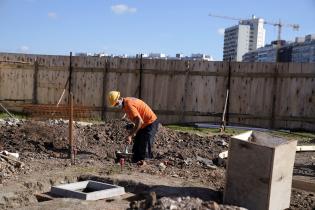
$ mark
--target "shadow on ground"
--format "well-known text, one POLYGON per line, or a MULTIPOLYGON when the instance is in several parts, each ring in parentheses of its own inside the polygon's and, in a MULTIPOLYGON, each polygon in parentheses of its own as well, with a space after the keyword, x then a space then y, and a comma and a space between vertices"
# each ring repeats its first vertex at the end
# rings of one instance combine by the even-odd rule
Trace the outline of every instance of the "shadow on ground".
POLYGON ((124 187, 126 192, 135 194, 135 196, 129 197, 127 201, 132 201, 145 199, 150 192, 155 192, 158 198, 165 197, 186 197, 188 196, 194 198, 199 198, 205 201, 215 201, 220 203, 222 200, 222 192, 208 188, 203 187, 185 186, 178 186, 156 185, 148 185, 130 180, 114 180, 109 178, 93 176, 81 176, 78 181, 91 180, 97 181, 104 182, 117 185, 124 187))

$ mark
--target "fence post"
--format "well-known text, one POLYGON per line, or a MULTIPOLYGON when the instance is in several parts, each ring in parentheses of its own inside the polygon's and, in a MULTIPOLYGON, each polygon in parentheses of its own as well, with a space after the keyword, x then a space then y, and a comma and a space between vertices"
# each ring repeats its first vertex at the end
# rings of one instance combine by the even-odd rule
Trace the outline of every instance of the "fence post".
POLYGON ((110 63, 107 57, 105 60, 105 67, 103 73, 103 86, 102 91, 103 89, 102 94, 102 104, 101 119, 102 121, 106 121, 106 113, 107 109, 106 100, 107 102, 106 93, 106 87, 107 73, 109 69, 109 65, 110 63))
POLYGON ((33 87, 32 102, 34 104, 38 104, 38 91, 37 93, 38 87, 38 74, 39 66, 38 62, 37 57, 35 58, 34 67, 33 83, 33 87))

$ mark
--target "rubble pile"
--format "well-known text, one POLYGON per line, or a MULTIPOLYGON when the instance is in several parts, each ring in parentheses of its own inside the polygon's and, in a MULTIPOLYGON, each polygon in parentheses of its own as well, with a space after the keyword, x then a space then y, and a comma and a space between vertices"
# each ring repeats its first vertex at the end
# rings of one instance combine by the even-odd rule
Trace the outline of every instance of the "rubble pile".
POLYGON ((174 198, 167 197, 163 197, 159 199, 156 198, 156 196, 155 192, 151 192, 147 197, 146 199, 138 201, 131 202, 129 210, 140 210, 144 209, 155 210, 189 210, 193 209, 204 210, 248 210, 245 208, 235 206, 225 205, 220 205, 214 201, 203 201, 202 199, 198 198, 194 198, 189 196, 183 197, 172 197, 174 198))
MULTIPOLYGON (((1 131, 0 138, 4 147, 8 150, 16 150, 20 152, 31 152, 44 153, 59 152, 64 149, 68 149, 68 127, 67 122, 60 120, 47 121, 49 122, 28 121, 28 123, 12 124, 2 126, 1 131)), ((194 134, 182 132, 177 132, 162 126, 160 127, 155 140, 155 155, 157 159, 169 158, 169 161, 178 166, 192 162, 205 162, 204 160, 200 161, 200 158, 212 159, 218 156, 219 153, 227 149, 226 145, 221 142, 228 142, 229 136, 204 137, 194 134)), ((107 156, 112 157, 116 150, 122 150, 126 144, 125 140, 127 133, 125 128, 128 123, 127 121, 112 120, 103 124, 87 125, 81 125, 76 123, 74 127, 74 138, 77 143, 78 152, 90 152, 99 157, 106 158, 107 156)))
MULTIPOLYGON (((181 178, 199 179, 215 188, 222 188, 224 180, 224 168, 215 166, 212 161, 221 152, 227 150, 227 144, 229 137, 224 135, 220 136, 202 136, 185 132, 179 132, 160 126, 154 143, 154 153, 155 159, 149 162, 148 166, 143 168, 137 169, 144 173, 164 175, 181 178)), ((5 149, 9 151, 20 152, 22 160, 28 158, 37 159, 66 158, 68 154, 68 126, 67 121, 61 120, 51 120, 47 121, 27 121, 22 123, 0 126, 0 141, 5 149)), ((74 124, 74 137, 77 147, 77 158, 83 156, 91 162, 95 161, 110 162, 115 162, 115 151, 124 151, 126 144, 126 140, 127 132, 126 127, 130 122, 123 120, 111 120, 101 124, 77 123, 74 124)))
POLYGON ((5 119, 0 119, 0 127, 3 126, 20 126, 23 122, 24 124, 25 120, 21 120, 12 118, 9 118, 5 119))
POLYGON ((16 173, 24 169, 25 165, 24 163, 19 161, 18 158, 18 154, 16 153, 10 153, 6 151, 0 151, 0 184, 2 184, 7 177, 11 177, 12 176, 16 173))

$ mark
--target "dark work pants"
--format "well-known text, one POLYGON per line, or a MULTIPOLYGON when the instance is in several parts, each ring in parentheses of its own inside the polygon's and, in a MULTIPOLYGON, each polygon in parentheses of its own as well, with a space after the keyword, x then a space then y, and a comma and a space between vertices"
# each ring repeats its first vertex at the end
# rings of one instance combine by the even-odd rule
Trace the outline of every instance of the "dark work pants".
POLYGON ((151 124, 142 129, 139 130, 136 135, 135 138, 132 150, 133 154, 133 162, 137 162, 141 160, 149 159, 153 158, 152 151, 154 140, 155 135, 158 129, 158 121, 156 120, 151 124))

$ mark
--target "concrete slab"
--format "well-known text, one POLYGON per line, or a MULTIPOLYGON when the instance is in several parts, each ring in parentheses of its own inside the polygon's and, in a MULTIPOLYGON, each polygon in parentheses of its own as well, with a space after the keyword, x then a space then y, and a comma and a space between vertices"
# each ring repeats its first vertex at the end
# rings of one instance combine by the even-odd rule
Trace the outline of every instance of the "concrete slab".
POLYGON ((125 194, 125 192, 124 187, 122 187, 105 183, 93 181, 92 180, 88 180, 86 181, 78 182, 74 183, 54 186, 51 187, 51 193, 59 196, 66 197, 75 198, 85 200, 96 200, 108 198, 118 196, 125 194))

